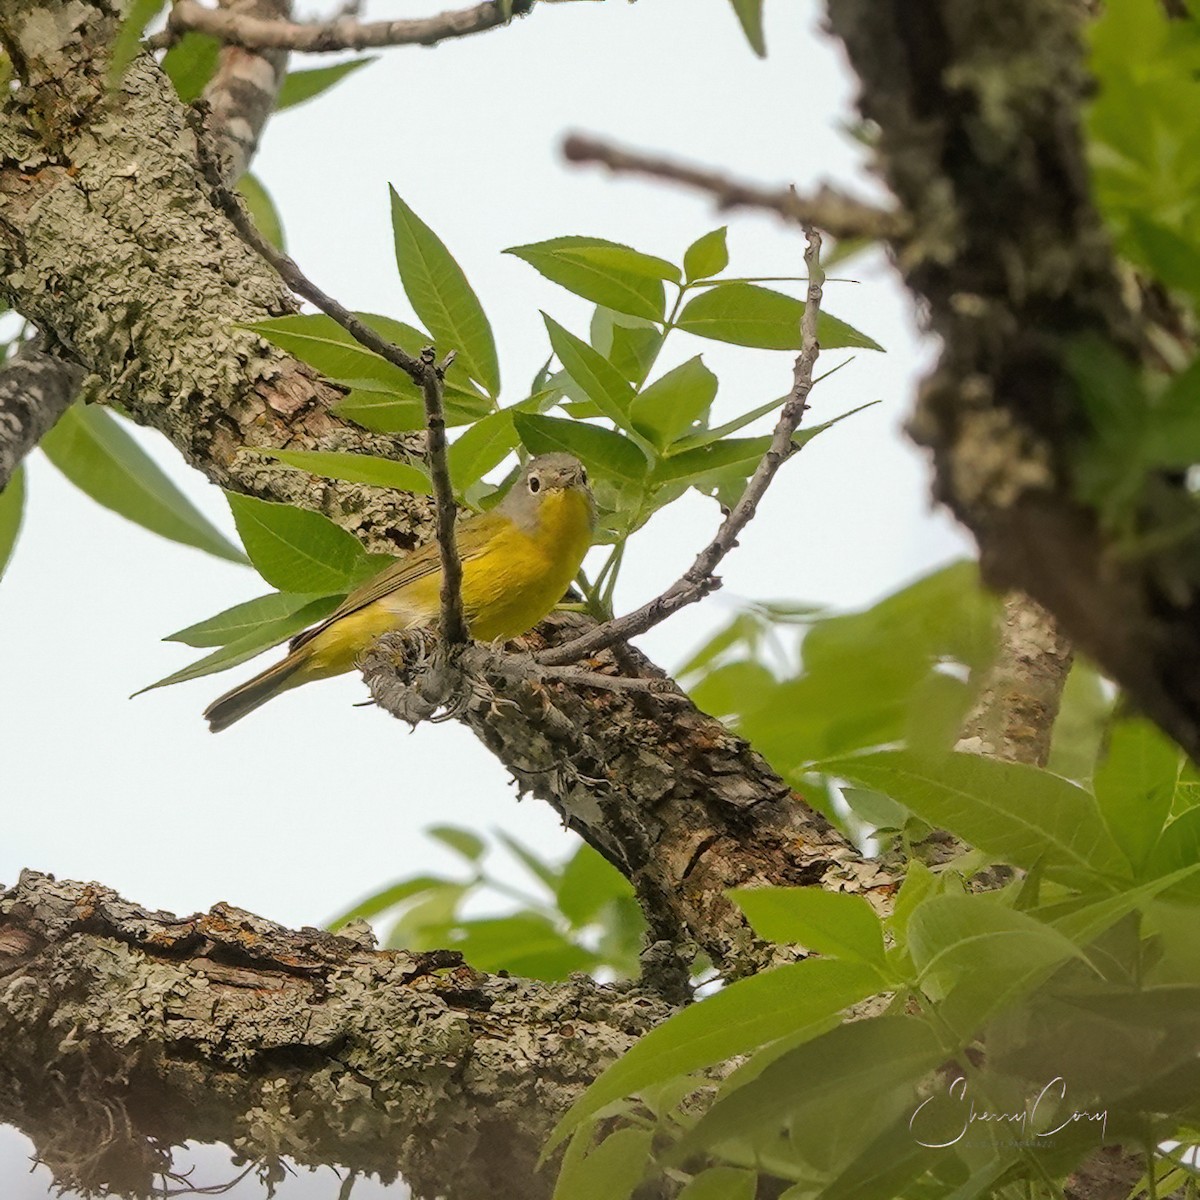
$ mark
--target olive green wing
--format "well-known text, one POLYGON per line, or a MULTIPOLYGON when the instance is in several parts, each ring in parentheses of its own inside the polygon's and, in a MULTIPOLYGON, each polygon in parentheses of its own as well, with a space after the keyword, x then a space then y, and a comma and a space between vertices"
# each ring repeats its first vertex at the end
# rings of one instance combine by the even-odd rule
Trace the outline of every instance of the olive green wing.
MULTIPOLYGON (((436 540, 425 544, 410 554, 390 565, 350 593, 337 609, 320 623, 296 635, 289 643, 289 651, 297 649, 334 623, 417 580, 439 571, 441 567, 439 546, 436 540)), ((504 518, 488 513, 475 516, 456 525, 456 548, 460 558, 464 562, 478 555, 487 544, 504 518)))

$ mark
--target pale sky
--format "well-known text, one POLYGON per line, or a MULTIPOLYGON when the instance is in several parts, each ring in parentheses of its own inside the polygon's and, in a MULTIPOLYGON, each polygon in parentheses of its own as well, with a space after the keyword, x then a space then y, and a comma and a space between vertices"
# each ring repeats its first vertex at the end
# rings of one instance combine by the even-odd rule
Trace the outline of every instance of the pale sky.
MULTIPOLYGON (((0 586, 0 739, 7 793, 0 880, 10 884, 23 866, 107 884, 144 905, 185 913, 225 900, 290 925, 321 924, 356 898, 415 872, 460 872, 456 859, 421 833, 432 823, 505 830, 548 856, 565 857, 576 845, 545 805, 515 799, 504 770, 467 731, 451 724, 408 729, 377 710, 352 707, 367 694, 357 676, 321 683, 292 692, 216 737, 199 716, 209 700, 271 660, 129 700, 130 693, 202 654, 159 638, 267 589, 252 572, 162 540, 93 504, 35 454, 29 469, 29 508, 15 558, 0 586)), ((395 48, 325 97, 281 116, 269 127, 255 168, 282 210, 290 252, 318 284, 349 306, 411 319, 394 267, 386 201, 389 183, 444 240, 465 270, 495 328, 507 403, 517 400, 548 353, 540 308, 583 336, 591 308, 501 249, 564 234, 600 235, 676 261, 698 235, 727 222, 733 274, 800 274, 804 238, 768 215, 717 214, 704 198, 564 165, 558 150, 565 131, 584 130, 770 183, 834 181, 865 196, 878 196, 856 143, 839 129, 851 116, 851 84, 837 46, 815 32, 820 8, 807 0, 766 0, 769 58, 761 62, 747 48, 726 0, 605 0, 543 7, 513 27, 429 49, 395 48)), ((861 281, 827 286, 825 308, 876 338, 889 353, 864 353, 811 396, 814 423, 872 399, 884 402, 821 436, 785 468, 739 547, 721 568, 725 589, 638 642, 665 667, 676 665, 743 599, 797 598, 844 606, 862 605, 969 548, 947 517, 929 511, 927 464, 901 433, 918 374, 934 353, 880 253, 834 271, 861 281)), ((616 601, 620 611, 650 598, 675 578, 716 528, 714 504, 693 496, 667 510, 632 540, 616 601)), ((787 391, 791 357, 672 335, 660 370, 699 352, 722 379, 717 412, 723 420, 787 391)), ((0 1136, 0 1192, 14 1200, 44 1196, 47 1173, 28 1174, 23 1139, 0 1136)), ((232 532, 223 498, 159 439, 146 437, 156 454, 207 515, 232 532)), ((337 1180, 327 1172, 284 1185, 283 1200, 337 1195, 337 1180)), ((377 3, 367 16, 418 15, 446 4, 377 3)), ((214 1150, 204 1157, 215 1182, 227 1158, 214 1150)), ((497 861, 497 872, 518 881, 519 869, 497 861)), ((260 1194, 244 1183, 231 1196, 260 1194)))

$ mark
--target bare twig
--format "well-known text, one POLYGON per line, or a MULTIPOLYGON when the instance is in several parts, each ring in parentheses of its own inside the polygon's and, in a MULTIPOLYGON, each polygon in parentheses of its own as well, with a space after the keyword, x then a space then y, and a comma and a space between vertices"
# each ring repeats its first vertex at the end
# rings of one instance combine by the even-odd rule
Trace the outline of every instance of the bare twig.
POLYGON ((437 514, 436 533, 442 568, 440 594, 442 643, 448 647, 463 646, 468 640, 461 595, 462 565, 457 551, 455 531, 456 508, 447 457, 446 427, 443 406, 443 376, 455 357, 453 351, 439 365, 433 347, 427 347, 420 356, 424 372, 421 382, 426 414, 428 467, 432 481, 437 514))
POLYGON ((437 511, 437 536, 442 566, 441 603, 443 640, 447 646, 460 646, 468 640, 461 599, 462 566, 457 551, 454 528, 456 509, 446 455, 445 418, 443 408, 443 377, 455 357, 452 351, 438 364, 435 349, 428 346, 417 359, 379 335, 354 314, 315 285, 290 257, 273 247, 256 228, 238 198, 223 182, 209 155, 202 150, 201 159, 215 197, 244 240, 274 268, 290 289, 313 303, 349 333, 356 341, 406 372, 422 389, 426 416, 428 463, 437 511))
POLYGON ((875 240, 900 236, 908 232, 909 222, 902 214, 878 208, 843 195, 826 186, 809 196, 801 196, 792 186, 773 189, 735 179, 717 171, 667 160, 661 157, 623 149, 610 143, 576 134, 568 137, 563 146, 563 154, 571 162, 600 164, 615 173, 641 175, 677 183, 711 193, 721 210, 745 207, 773 211, 788 221, 804 226, 814 226, 837 238, 867 238, 875 240))
POLYGON ((680 608, 697 601, 721 585, 712 573, 737 542, 737 537, 754 516, 757 506, 783 462, 794 452, 793 437, 807 407, 807 398, 813 385, 813 372, 819 353, 817 330, 824 276, 820 263, 821 235, 811 226, 806 228, 807 247, 804 255, 808 278, 807 301, 801 323, 801 351, 795 363, 793 387, 774 431, 771 444, 751 477, 739 501, 728 514, 710 543, 704 548, 684 575, 657 597, 628 615, 605 623, 573 641, 543 652, 537 660, 544 665, 571 663, 591 653, 645 632, 680 608))
MULTIPOLYGON (((251 50, 276 49, 313 53, 415 44, 427 46, 495 28, 508 22, 503 5, 494 0, 488 0, 473 7, 422 18, 366 22, 344 15, 327 22, 301 23, 278 19, 268 19, 206 7, 193 0, 175 0, 165 32, 147 40, 152 49, 168 46, 189 30, 209 35, 222 41, 251 50)), ((531 10, 535 0, 515 0, 512 6, 513 16, 523 16, 531 10)))

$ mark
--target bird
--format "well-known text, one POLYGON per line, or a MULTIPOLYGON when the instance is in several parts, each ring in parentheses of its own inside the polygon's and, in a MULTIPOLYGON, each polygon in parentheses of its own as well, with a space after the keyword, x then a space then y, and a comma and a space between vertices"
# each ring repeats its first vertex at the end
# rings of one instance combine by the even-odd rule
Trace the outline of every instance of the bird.
MULTIPOLYGON (((474 515, 456 525, 456 542, 462 565, 461 596, 465 621, 472 639, 489 642, 521 636, 546 616, 566 594, 591 544, 596 524, 596 508, 585 467, 571 454, 555 452, 531 457, 503 499, 489 512, 474 515)), ((331 616, 292 639, 286 657, 213 702, 203 713, 212 732, 222 731, 277 695, 308 682, 351 671, 368 645, 387 632, 437 625, 440 614, 441 560, 436 540, 391 565, 349 594, 331 616)))

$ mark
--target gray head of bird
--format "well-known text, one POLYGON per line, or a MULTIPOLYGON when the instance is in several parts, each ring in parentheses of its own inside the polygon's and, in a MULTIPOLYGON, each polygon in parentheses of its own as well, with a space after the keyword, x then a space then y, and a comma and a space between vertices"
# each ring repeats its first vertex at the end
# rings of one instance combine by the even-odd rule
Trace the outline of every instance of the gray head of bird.
POLYGON ((558 493, 573 491, 580 493, 588 502, 589 518, 594 527, 595 521, 595 503, 588 481, 588 473, 582 463, 574 456, 564 452, 554 452, 536 456, 527 461, 521 473, 496 510, 525 525, 532 524, 541 505, 545 499, 558 493))

